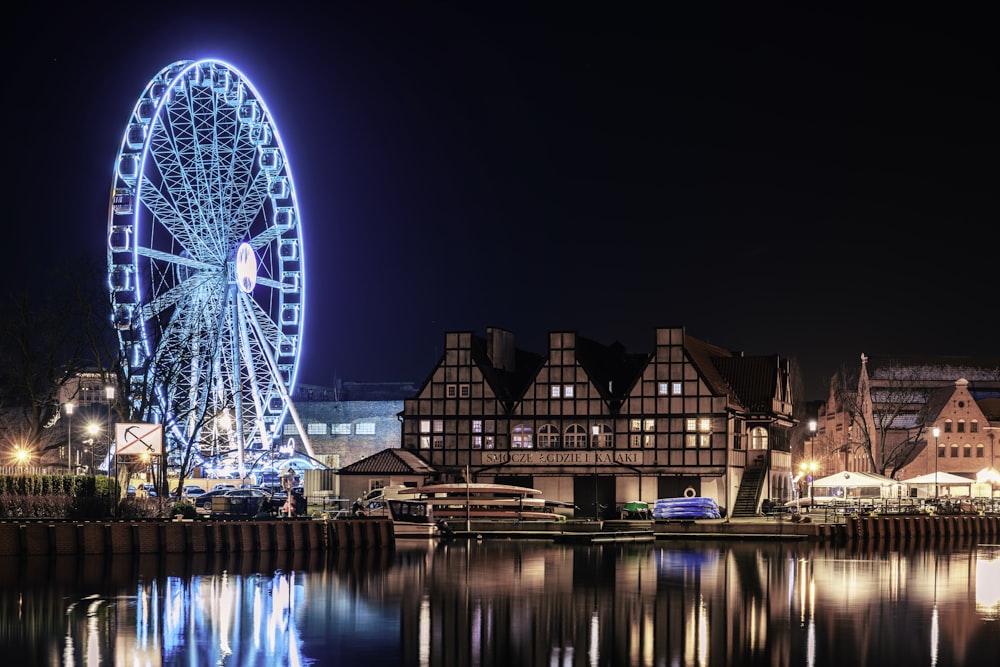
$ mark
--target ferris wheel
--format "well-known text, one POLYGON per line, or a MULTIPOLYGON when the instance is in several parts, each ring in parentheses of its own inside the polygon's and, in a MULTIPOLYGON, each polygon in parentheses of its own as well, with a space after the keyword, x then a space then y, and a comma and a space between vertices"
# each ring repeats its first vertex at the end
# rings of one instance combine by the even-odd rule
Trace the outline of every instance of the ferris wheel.
POLYGON ((154 416, 164 424, 167 460, 179 445, 206 443, 214 436, 213 447, 238 451, 241 469, 246 449, 271 449, 289 412, 304 435, 291 399, 302 346, 305 282, 301 228, 295 189, 285 150, 270 112, 250 82, 233 66, 218 59, 178 61, 164 68, 150 80, 131 111, 115 162, 108 223, 108 278, 115 325, 123 359, 134 377, 142 377, 146 393, 155 396, 154 416))

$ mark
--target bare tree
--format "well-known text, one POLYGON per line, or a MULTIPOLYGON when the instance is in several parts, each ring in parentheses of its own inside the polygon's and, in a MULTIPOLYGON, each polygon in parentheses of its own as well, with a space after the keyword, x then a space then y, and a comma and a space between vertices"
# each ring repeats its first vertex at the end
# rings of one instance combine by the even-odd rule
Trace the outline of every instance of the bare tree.
POLYGON ((920 379, 911 368, 903 366, 890 366, 880 370, 877 382, 873 384, 866 374, 856 371, 843 370, 834 381, 834 393, 840 409, 848 415, 848 441, 839 443, 853 452, 861 451, 873 472, 892 478, 926 445, 926 427, 921 415, 929 397, 929 390, 921 385, 920 379))
POLYGON ((80 271, 78 266, 72 274, 55 283, 60 288, 4 294, 2 306, 4 317, 0 319, 0 411, 4 413, 2 435, 5 445, 28 447, 44 463, 59 459, 57 453, 66 443, 65 435, 52 428, 60 419, 62 412, 60 401, 79 373, 93 364, 86 334, 98 317, 101 290, 94 263, 80 271))

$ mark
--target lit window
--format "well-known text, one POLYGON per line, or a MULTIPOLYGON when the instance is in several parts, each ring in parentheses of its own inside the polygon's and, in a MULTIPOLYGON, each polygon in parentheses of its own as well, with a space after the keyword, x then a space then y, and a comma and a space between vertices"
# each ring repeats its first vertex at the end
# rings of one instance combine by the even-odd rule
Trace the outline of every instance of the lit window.
POLYGON ((484 436, 484 449, 494 449, 494 436, 490 435, 486 435, 488 436, 484 436))
POLYGON ((350 423, 338 423, 332 425, 332 433, 336 435, 350 435, 352 431, 350 423))
POLYGON ((630 431, 637 432, 641 430, 642 420, 638 419, 630 419, 630 431))
POLYGON ((430 433, 431 429, 431 424, 430 420, 420 420, 419 433, 430 433))
POLYGON ((443 420, 433 420, 433 433, 443 433, 443 420))
POLYGON ((681 395, 682 391, 682 384, 679 382, 673 382, 672 385, 672 395, 681 395))
POLYGON ((356 434, 361 435, 374 435, 376 431, 374 422, 359 422, 356 426, 356 434))
POLYGON ((643 422, 643 430, 649 432, 655 429, 655 419, 645 419, 643 422))
POLYGON ((309 435, 326 435, 327 431, 327 425, 324 423, 308 423, 307 426, 307 431, 309 435))
POLYGON ((706 448, 710 446, 711 442, 711 436, 708 434, 699 434, 699 443, 700 447, 706 448))
POLYGON ((664 382, 658 383, 657 393, 662 396, 668 394, 668 383, 664 382))
POLYGON ((699 421, 699 431, 705 433, 711 431, 711 420, 708 418, 701 418, 699 421))
POLYGON ((685 446, 688 448, 697 448, 697 434, 685 434, 685 446))
POLYGON ((686 418, 686 431, 695 431, 697 428, 697 420, 694 418, 686 418))
POLYGON ((430 436, 420 436, 420 449, 430 449, 430 436))
POLYGON ((552 398, 559 398, 561 394, 561 387, 558 385, 552 385, 550 389, 552 398))
POLYGON ((574 385, 565 385, 563 389, 565 398, 574 398, 574 385))
POLYGON ((483 420, 472 420, 472 433, 483 433, 483 420))
POLYGON ((533 448, 533 440, 532 429, 529 425, 519 424, 514 427, 512 436, 511 447, 514 448, 521 448, 526 449, 533 448))
POLYGON ((481 435, 472 436, 471 444, 473 449, 482 449, 483 441, 482 443, 483 439, 481 435))

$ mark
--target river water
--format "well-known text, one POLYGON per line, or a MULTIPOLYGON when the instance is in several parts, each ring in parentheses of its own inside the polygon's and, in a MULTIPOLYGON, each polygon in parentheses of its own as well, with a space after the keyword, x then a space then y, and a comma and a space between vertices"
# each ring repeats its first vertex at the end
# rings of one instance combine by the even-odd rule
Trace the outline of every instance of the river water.
POLYGON ((318 554, 232 555, 0 559, 0 647, 5 665, 176 665, 499 666, 674 666, 687 665, 850 666, 903 665, 907 667, 996 664, 1000 653, 1000 546, 966 542, 933 545, 871 546, 788 541, 675 541, 580 546, 530 540, 440 541, 398 540, 395 549, 318 554))

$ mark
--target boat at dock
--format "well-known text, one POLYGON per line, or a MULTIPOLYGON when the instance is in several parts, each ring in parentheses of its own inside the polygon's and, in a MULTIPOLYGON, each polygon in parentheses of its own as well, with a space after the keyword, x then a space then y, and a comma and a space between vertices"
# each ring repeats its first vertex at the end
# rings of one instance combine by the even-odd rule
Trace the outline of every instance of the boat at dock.
POLYGON ((400 491, 400 497, 389 501, 389 510, 397 537, 420 536, 432 537, 448 530, 451 525, 471 521, 512 522, 541 521, 556 522, 565 520, 565 516, 556 512, 552 504, 542 498, 540 490, 516 485, 488 483, 442 483, 409 488, 400 491))

